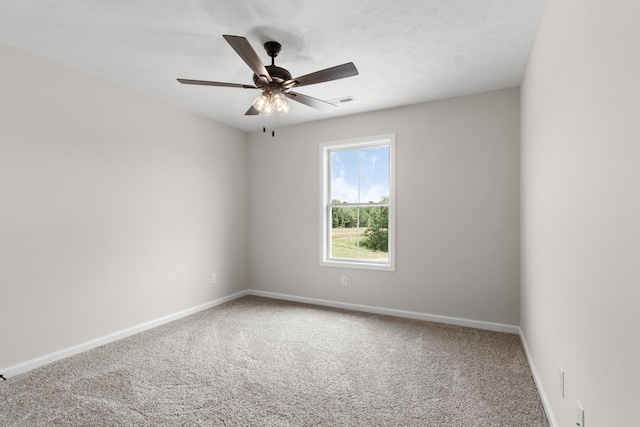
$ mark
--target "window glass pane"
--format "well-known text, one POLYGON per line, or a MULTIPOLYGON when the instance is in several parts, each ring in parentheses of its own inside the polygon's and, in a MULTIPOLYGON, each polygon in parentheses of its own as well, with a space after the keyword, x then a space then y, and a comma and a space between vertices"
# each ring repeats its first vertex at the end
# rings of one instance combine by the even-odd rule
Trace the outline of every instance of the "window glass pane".
POLYGON ((383 261, 388 259, 388 207, 367 207, 363 208, 351 207, 331 207, 332 218, 331 225, 331 257, 383 261))
POLYGON ((331 236, 331 257, 336 258, 358 258, 359 248, 358 244, 361 234, 365 231, 357 226, 357 208, 353 207, 332 207, 331 236))
POLYGON ((389 146, 382 147, 373 147, 360 149, 360 203, 380 202, 388 200, 389 194, 389 146))
POLYGON ((332 151, 330 154, 331 164, 330 201, 336 200, 341 202, 354 203, 358 203, 358 150, 347 150, 345 151, 332 151))

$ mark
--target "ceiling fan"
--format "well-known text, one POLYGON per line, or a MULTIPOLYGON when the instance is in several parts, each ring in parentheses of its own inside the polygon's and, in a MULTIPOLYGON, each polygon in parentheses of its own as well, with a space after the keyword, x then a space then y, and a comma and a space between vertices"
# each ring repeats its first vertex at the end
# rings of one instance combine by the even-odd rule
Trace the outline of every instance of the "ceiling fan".
POLYGON ((183 84, 230 87, 249 89, 259 89, 263 92, 253 103, 245 115, 256 115, 261 114, 270 115, 276 112, 288 112, 290 108, 285 98, 288 98, 314 108, 325 111, 336 107, 334 104, 306 95, 291 91, 292 88, 330 81, 358 75, 355 65, 351 62, 311 73, 293 79, 290 72, 285 69, 275 65, 275 58, 281 50, 281 44, 272 40, 263 44, 267 53, 271 58, 271 65, 264 65, 246 38, 240 36, 222 35, 225 39, 250 68, 254 72, 253 79, 254 85, 199 80, 181 79, 176 79, 183 84))

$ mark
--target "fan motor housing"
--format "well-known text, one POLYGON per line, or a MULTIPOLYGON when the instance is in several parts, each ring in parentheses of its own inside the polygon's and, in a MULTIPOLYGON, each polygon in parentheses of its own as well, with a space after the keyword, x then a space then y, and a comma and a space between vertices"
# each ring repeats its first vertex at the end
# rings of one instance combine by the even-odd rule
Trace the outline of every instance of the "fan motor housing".
MULTIPOLYGON (((265 67, 269 73, 273 81, 279 86, 281 82, 291 80, 292 78, 291 74, 286 69, 273 65, 267 65, 265 67)), ((254 84, 258 87, 265 87, 269 85, 269 84, 262 81, 259 77, 254 74, 253 78, 254 84)))

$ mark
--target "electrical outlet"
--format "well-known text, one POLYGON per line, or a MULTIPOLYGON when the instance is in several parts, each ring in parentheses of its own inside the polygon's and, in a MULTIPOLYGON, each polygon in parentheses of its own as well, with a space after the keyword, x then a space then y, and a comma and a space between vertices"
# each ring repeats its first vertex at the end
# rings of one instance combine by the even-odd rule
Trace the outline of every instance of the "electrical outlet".
POLYGON ((346 275, 342 275, 341 278, 341 285, 343 286, 347 286, 348 284, 348 277, 346 275))
POLYGON ((564 385, 565 379, 565 375, 564 371, 560 365, 558 366, 559 380, 559 384, 561 397, 564 399, 565 395, 565 389, 564 385))
POLYGON ((576 426, 580 427, 584 427, 585 426, 584 421, 584 410, 581 405, 579 401, 577 401, 576 426))
POLYGON ((212 285, 217 283, 217 275, 216 273, 212 273, 211 276, 211 280, 210 282, 212 285))

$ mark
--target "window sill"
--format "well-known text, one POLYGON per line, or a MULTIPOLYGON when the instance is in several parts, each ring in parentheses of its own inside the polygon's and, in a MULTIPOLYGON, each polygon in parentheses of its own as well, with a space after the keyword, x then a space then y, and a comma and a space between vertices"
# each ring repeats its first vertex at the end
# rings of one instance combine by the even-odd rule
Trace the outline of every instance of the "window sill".
POLYGON ((358 261, 343 260, 333 259, 325 260, 320 262, 320 266, 327 267, 342 268, 357 269, 361 269, 379 271, 386 271, 395 272, 395 267, 392 262, 386 263, 378 263, 358 261))

